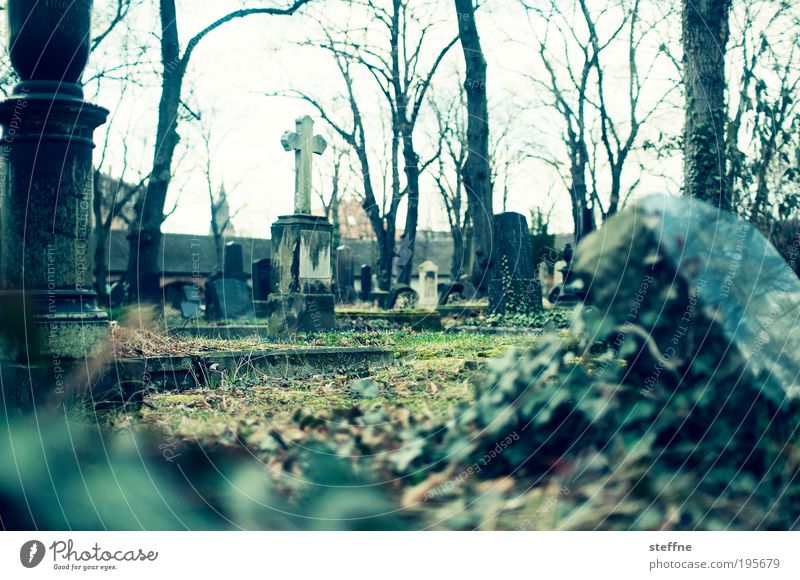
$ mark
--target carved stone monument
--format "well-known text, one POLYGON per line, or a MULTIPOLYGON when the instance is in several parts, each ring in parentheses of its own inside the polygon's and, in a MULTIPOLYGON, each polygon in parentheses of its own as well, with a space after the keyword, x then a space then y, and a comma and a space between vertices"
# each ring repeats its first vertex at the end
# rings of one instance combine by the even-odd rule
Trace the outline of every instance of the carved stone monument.
MULTIPOLYGON (((89 57, 92 1, 72 2, 10 0, 6 5, 10 59, 21 81, 8 99, 0 104, 0 123, 3 128, 3 140, 0 146, 0 233, 0 365, 5 378, 14 362, 26 365, 26 381, 34 364, 61 368, 62 362, 89 357, 109 336, 108 316, 98 308, 92 276, 93 131, 105 122, 109 111, 84 101, 80 78, 89 57)), ((50 373, 51 390, 58 388, 56 375, 50 373)))
POLYGON ((272 245, 273 249, 270 280, 270 293, 266 308, 270 333, 280 336, 331 330, 335 327, 331 258, 332 227, 324 217, 310 215, 312 168, 313 154, 323 154, 327 144, 323 138, 313 134, 313 120, 307 116, 296 120, 296 132, 284 134, 281 141, 286 150, 295 152, 296 175, 295 184, 295 215, 281 216, 272 226, 272 245))

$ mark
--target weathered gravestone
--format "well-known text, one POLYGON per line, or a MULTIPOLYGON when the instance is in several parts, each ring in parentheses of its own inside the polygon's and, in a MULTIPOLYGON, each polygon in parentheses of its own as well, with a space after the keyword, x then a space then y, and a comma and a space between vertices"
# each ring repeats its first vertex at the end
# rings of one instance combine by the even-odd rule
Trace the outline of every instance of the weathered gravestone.
POLYGON ((419 267, 419 287, 420 287, 418 304, 420 308, 432 310, 436 308, 439 302, 438 273, 438 268, 434 262, 428 260, 422 263, 419 267))
MULTIPOLYGON (((94 130, 105 122, 109 111, 85 101, 80 79, 90 54, 92 2, 34 2, 12 0, 6 3, 10 60, 20 80, 8 99, 0 103, 0 123, 4 127, 0 159, 0 234, 0 361, 28 363, 47 360, 52 363, 85 358, 109 338, 109 322, 106 313, 98 308, 92 278, 92 216, 93 174, 92 155, 94 130)), ((57 379, 52 372, 48 378, 54 383, 57 379)), ((5 385, 14 383, 6 376, 5 385)))
MULTIPOLYGON (((558 481, 580 481, 560 503, 560 516, 575 529, 790 529, 797 524, 798 503, 796 450, 800 423, 800 280, 767 240, 749 223, 698 200, 686 197, 653 196, 639 201, 608 220, 603 228, 582 239, 576 250, 572 275, 584 284, 587 306, 578 306, 575 325, 568 341, 558 333, 545 332, 531 350, 494 363, 474 406, 458 420, 470 432, 469 445, 475 458, 484 455, 502 435, 524 427, 524 436, 497 461, 509 461, 502 473, 548 478, 559 464, 558 481)), ((798 237, 788 260, 797 261, 798 237)))
POLYGON ((365 264, 361 266, 360 273, 360 297, 362 301, 368 301, 372 290, 372 269, 369 265, 365 264))
POLYGON ((338 303, 348 304, 355 301, 354 273, 352 253, 352 249, 349 246, 343 245, 336 250, 336 298, 338 303))
POLYGON ((252 273, 253 295, 255 301, 264 301, 268 298, 270 290, 270 278, 271 260, 267 258, 252 262, 252 273))
POLYGON ((313 135, 313 120, 308 116, 297 120, 295 133, 285 132, 281 141, 286 150, 295 152, 296 171, 295 194, 295 215, 281 216, 272 226, 272 246, 273 250, 270 281, 271 290, 266 309, 271 334, 282 336, 335 329, 334 304, 331 258, 332 227, 325 218, 310 215, 311 202, 312 159, 314 154, 322 154, 327 146, 323 137, 313 135))
POLYGON ((246 282, 236 278, 219 278, 206 283, 206 317, 213 320, 232 320, 243 319, 250 320, 255 319, 255 315, 251 292, 246 282))
POLYGON ((237 242, 229 242, 225 244, 223 256, 223 264, 222 275, 226 278, 233 278, 245 280, 246 276, 244 270, 244 254, 242 245, 237 242))
POLYGON ((254 310, 257 317, 262 318, 267 317, 267 301, 270 291, 270 281, 271 261, 268 257, 263 259, 257 260, 252 263, 252 281, 254 310))
MULTIPOLYGON (((578 246, 572 275, 584 282, 588 304, 598 307, 595 316, 585 315, 597 338, 608 338, 622 356, 635 347, 643 349, 626 372, 641 383, 643 395, 664 394, 652 392, 655 385, 706 384, 726 385, 734 390, 739 385, 756 382, 761 395, 780 405, 786 395, 795 399, 800 392, 800 281, 778 252, 752 224, 693 198, 656 195, 637 201, 634 205, 608 221, 604 228, 586 237, 578 246)), ((727 393, 708 393, 724 402, 727 393)))
POLYGON ((493 216, 493 241, 489 288, 489 297, 490 311, 497 314, 528 314, 542 310, 541 288, 537 280, 530 235, 526 218, 521 213, 507 212, 493 216))
POLYGON ((392 286, 386 298, 381 307, 387 309, 414 309, 417 305, 419 298, 419 293, 409 285, 398 283, 392 286))
POLYGON ((254 306, 251 291, 247 284, 243 266, 243 253, 241 244, 230 242, 225 245, 223 261, 223 271, 216 273, 209 278, 206 285, 206 318, 213 320, 227 320, 246 319, 251 320, 255 318, 254 306))
POLYGON ((201 306, 201 299, 199 286, 196 284, 182 286, 182 298, 179 305, 182 317, 186 319, 198 319, 201 315, 202 311, 201 306))

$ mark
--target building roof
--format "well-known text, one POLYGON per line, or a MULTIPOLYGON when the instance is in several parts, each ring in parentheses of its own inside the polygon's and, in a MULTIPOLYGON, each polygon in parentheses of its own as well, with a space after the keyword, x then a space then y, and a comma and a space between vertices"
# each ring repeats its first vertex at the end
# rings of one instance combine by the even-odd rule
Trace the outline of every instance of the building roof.
MULTIPOLYGON (((217 266, 216 251, 213 237, 209 235, 178 234, 166 233, 162 239, 162 268, 164 276, 181 276, 206 275, 214 272, 217 266)), ((120 275, 127 270, 129 247, 126 230, 113 230, 110 234, 110 271, 112 275, 120 275)), ((245 268, 245 272, 249 272, 248 264, 257 259, 269 257, 271 252, 270 240, 244 237, 226 237, 225 242, 233 241, 242 243, 245 268)))
MULTIPOLYGON (((177 234, 167 233, 163 236, 162 259, 164 276, 179 276, 208 275, 216 270, 216 255, 213 237, 208 235, 177 234)), ((451 239, 419 232, 416 244, 412 274, 417 276, 419 265, 427 259, 435 263, 439 269, 440 276, 446 276, 450 274, 453 253, 453 244, 451 239)), ((118 276, 127 271, 128 247, 127 230, 112 230, 110 234, 110 271, 112 275, 118 276)), ((374 240, 344 238, 340 243, 352 249, 354 267, 356 271, 365 263, 376 269, 378 248, 374 240)), ((226 242, 234 241, 242 244, 246 273, 250 271, 249 264, 256 260, 271 257, 271 241, 263 238, 237 237, 226 237, 226 242)), ((556 237, 559 250, 567 242, 572 242, 572 236, 560 236, 556 237)))

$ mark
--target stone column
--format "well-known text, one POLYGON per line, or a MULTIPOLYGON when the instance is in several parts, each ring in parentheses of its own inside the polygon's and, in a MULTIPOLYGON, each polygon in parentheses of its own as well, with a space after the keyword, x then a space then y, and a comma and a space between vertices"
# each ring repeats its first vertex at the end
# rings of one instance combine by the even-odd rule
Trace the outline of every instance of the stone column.
POLYGON ((8 363, 57 363, 89 357, 108 337, 109 327, 107 315, 97 307, 92 260, 93 131, 105 122, 109 111, 84 101, 79 80, 88 58, 92 1, 75 2, 10 0, 7 5, 11 62, 22 80, 9 99, 0 104, 0 124, 4 128, 0 151, 0 360, 6 368, 8 363))

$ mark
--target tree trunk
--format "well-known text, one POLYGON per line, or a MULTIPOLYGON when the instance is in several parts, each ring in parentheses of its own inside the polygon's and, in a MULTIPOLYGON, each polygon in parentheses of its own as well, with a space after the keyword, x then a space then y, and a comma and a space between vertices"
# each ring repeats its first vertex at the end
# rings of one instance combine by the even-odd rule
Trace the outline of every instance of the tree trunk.
MULTIPOLYGON (((594 214, 588 200, 588 190, 586 182, 586 171, 587 157, 579 150, 573 153, 573 159, 571 165, 571 191, 575 241, 578 242, 585 236, 593 231, 596 227, 594 214)), ((580 150, 580 145, 576 147, 580 150)))
POLYGON ((624 158, 615 166, 611 167, 610 203, 605 216, 606 219, 614 215, 618 212, 621 201, 622 173, 624 158))
POLYGON ((211 227, 212 235, 214 242, 216 261, 216 271, 222 271, 224 266, 224 242, 223 233, 219 231, 218 225, 216 222, 215 215, 212 213, 211 227))
POLYGON ((391 234, 386 233, 377 237, 379 254, 378 259, 378 269, 377 276, 379 289, 386 291, 390 290, 392 281, 392 268, 394 256, 394 233, 391 234))
POLYGON ((487 90, 487 68, 475 19, 475 8, 472 0, 454 0, 457 16, 460 38, 466 65, 466 79, 464 85, 467 101, 468 121, 467 138, 468 154, 462 170, 464 187, 466 188, 469 209, 472 221, 472 246, 473 250, 471 280, 481 294, 485 293, 489 280, 488 272, 491 258, 493 210, 491 175, 489 148, 489 134, 487 90))
POLYGON ((399 283, 410 284, 413 268, 413 257, 415 250, 415 246, 419 213, 419 200, 420 196, 419 185, 420 172, 419 165, 419 159, 414 147, 412 129, 406 126, 403 130, 403 156, 404 160, 408 201, 404 232, 405 236, 408 241, 408 249, 411 253, 412 258, 404 265, 399 277, 399 283))
POLYGON ((465 238, 463 229, 455 225, 452 229, 453 255, 451 269, 451 277, 453 282, 457 281, 462 273, 465 266, 464 261, 465 256, 464 249, 465 238))
POLYGON ((683 59, 686 94, 684 140, 684 193, 707 201, 724 209, 732 210, 732 198, 725 178, 725 133, 726 117, 725 92, 725 55, 729 34, 729 14, 732 0, 683 0, 682 23, 684 55, 683 59))
POLYGON ((175 0, 160 0, 160 13, 162 29, 161 47, 163 71, 163 81, 158 113, 158 122, 153 165, 147 190, 140 199, 137 218, 132 224, 129 234, 129 261, 128 266, 129 302, 158 302, 160 298, 160 289, 153 286, 161 270, 159 259, 161 252, 161 226, 164 220, 164 207, 171 178, 173 157, 179 138, 176 128, 182 85, 185 69, 180 57, 180 49, 176 18, 175 0))

